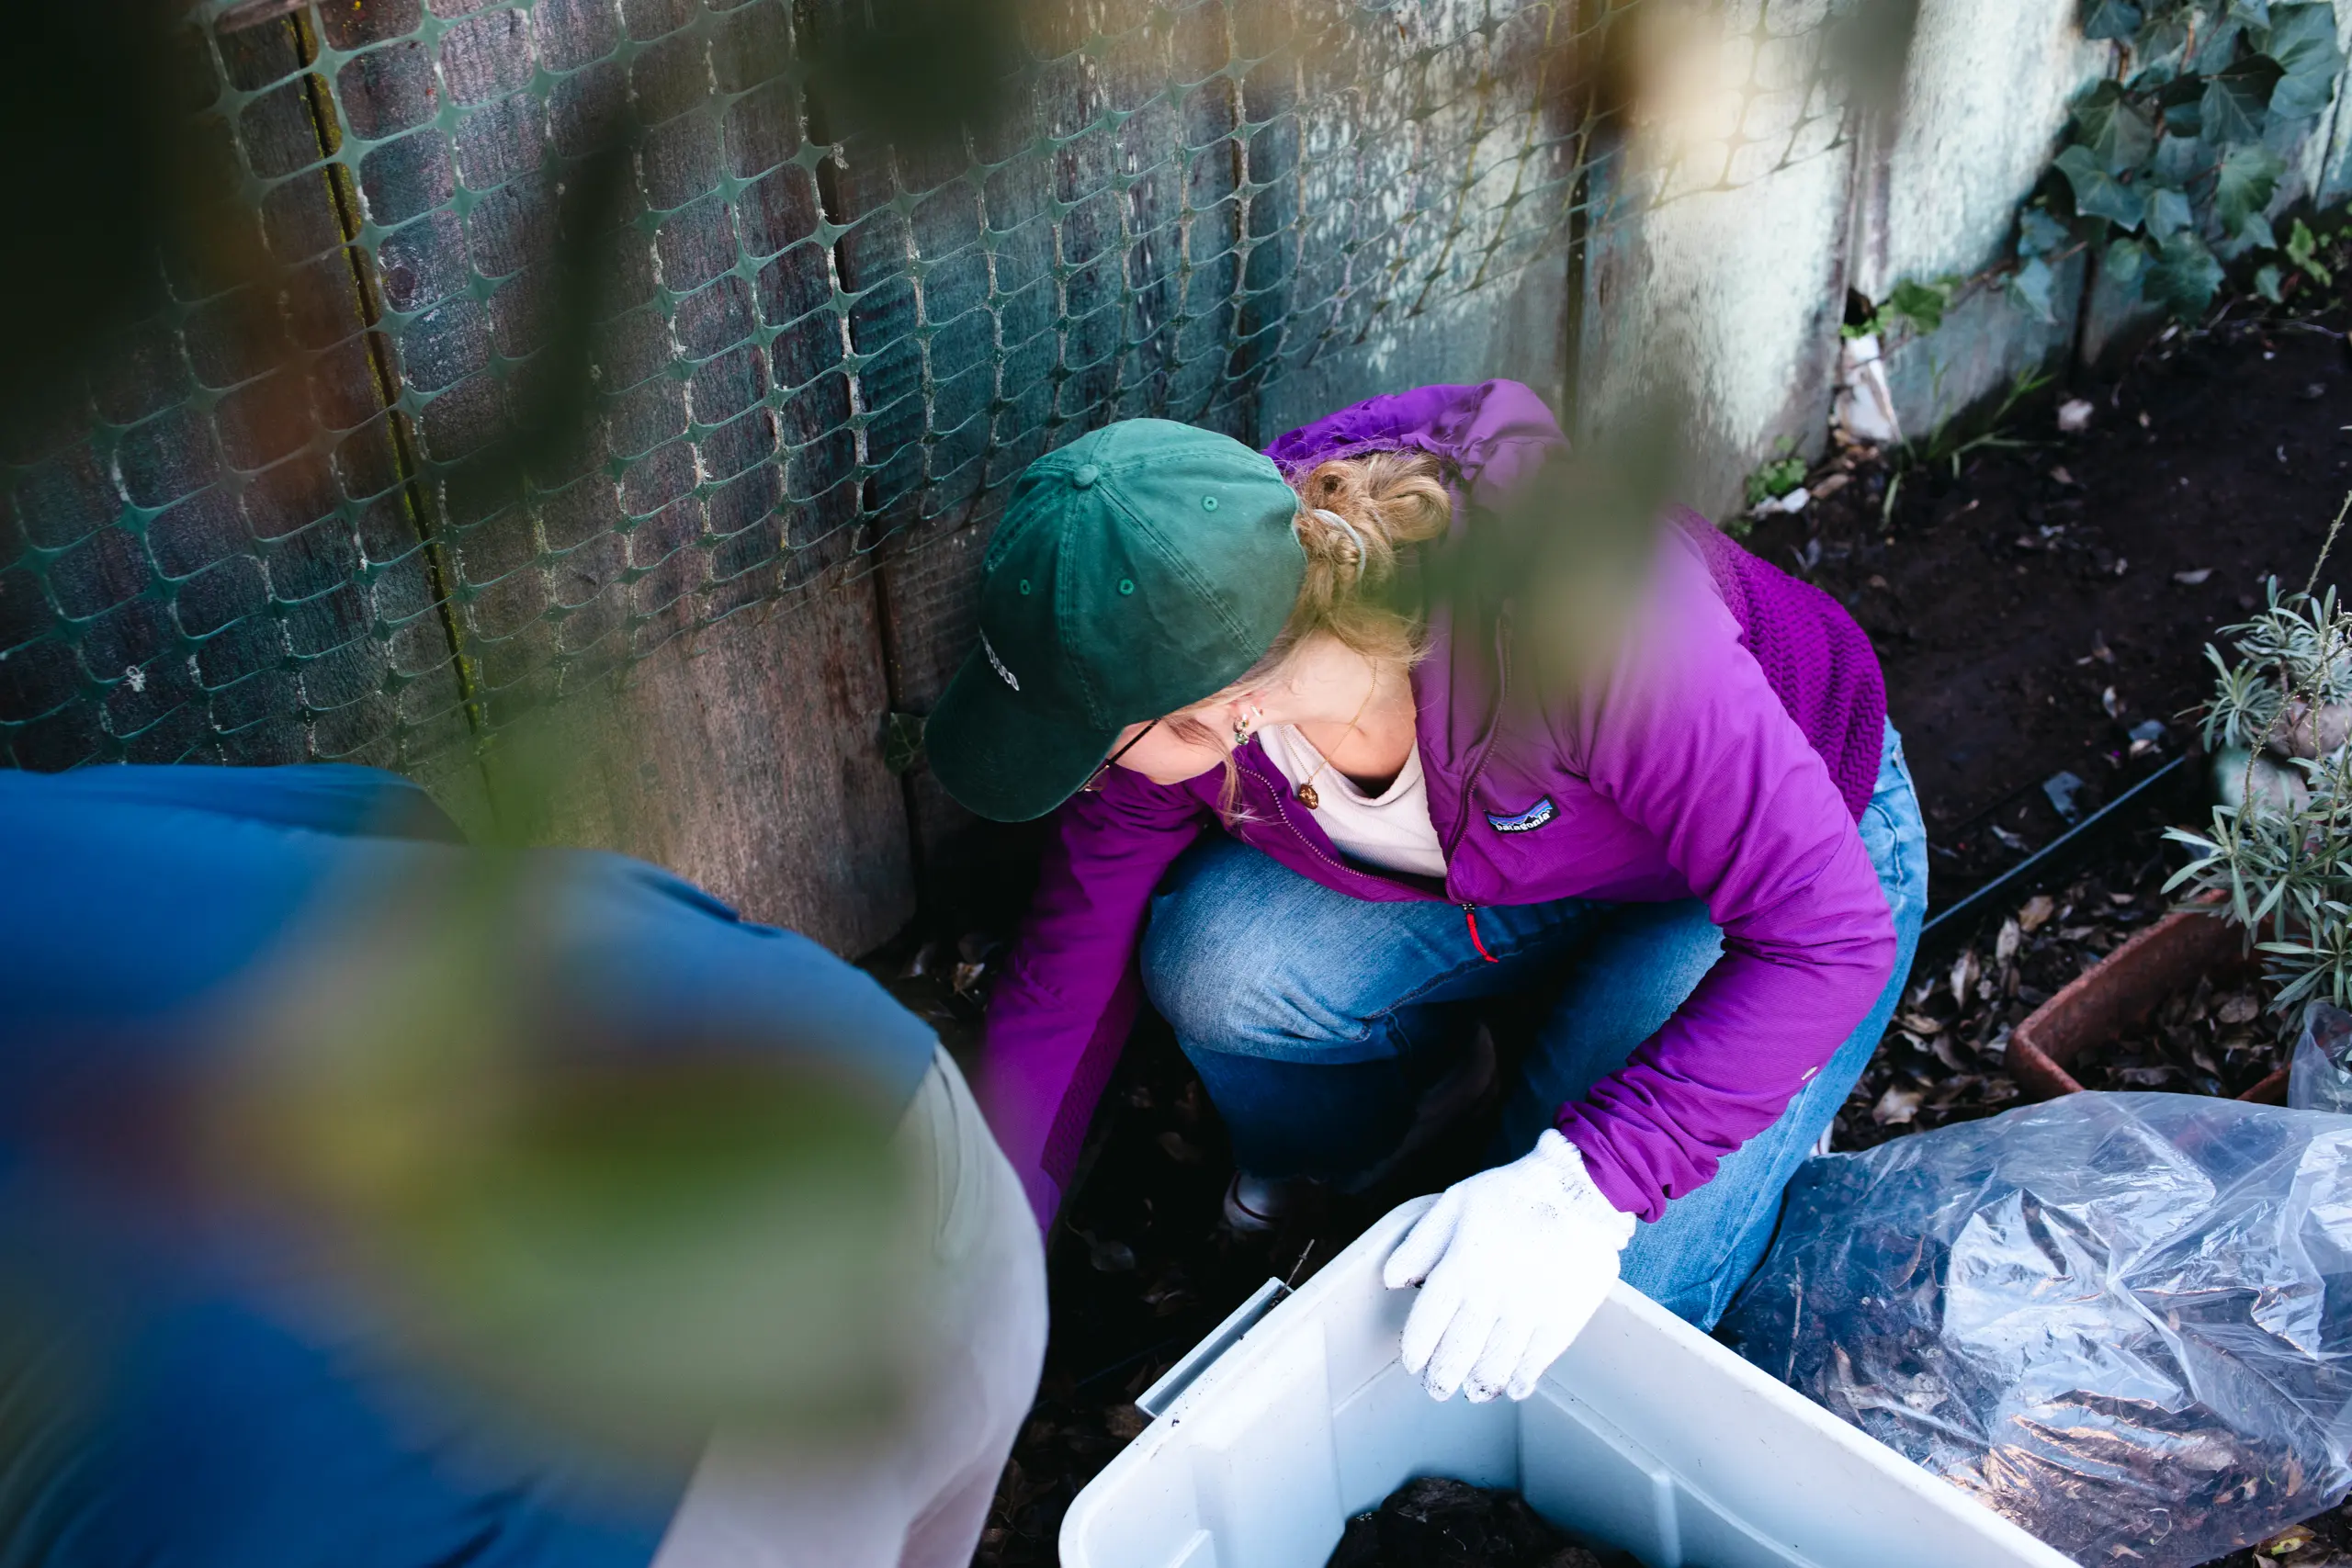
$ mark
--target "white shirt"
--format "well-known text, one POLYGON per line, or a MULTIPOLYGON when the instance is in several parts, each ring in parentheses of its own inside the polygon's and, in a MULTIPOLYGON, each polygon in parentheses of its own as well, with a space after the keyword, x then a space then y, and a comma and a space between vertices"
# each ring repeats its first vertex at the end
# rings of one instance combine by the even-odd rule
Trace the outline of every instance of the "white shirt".
POLYGON ((1379 797, 1369 796, 1325 759, 1293 725, 1268 725, 1257 733, 1265 753, 1292 786, 1294 799, 1298 786, 1311 782, 1319 800, 1314 816, 1332 843, 1353 858, 1387 870, 1442 879, 1446 872, 1445 859, 1430 816, 1422 762, 1417 743, 1398 774, 1379 797))

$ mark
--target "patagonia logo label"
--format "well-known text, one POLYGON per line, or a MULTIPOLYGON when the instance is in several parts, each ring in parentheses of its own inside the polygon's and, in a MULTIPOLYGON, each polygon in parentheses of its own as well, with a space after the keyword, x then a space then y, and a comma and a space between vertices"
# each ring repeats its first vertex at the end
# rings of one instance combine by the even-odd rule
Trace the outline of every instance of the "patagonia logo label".
POLYGON ((1008 686, 1016 692, 1021 690, 1020 682, 1016 677, 1002 661, 983 631, 980 637, 983 649, 993 669, 1008 686))
POLYGON ((1532 831, 1544 826, 1554 818, 1556 810, 1553 802, 1547 795, 1525 810, 1514 815, 1489 812, 1485 815, 1493 829, 1501 833, 1520 833, 1532 831))

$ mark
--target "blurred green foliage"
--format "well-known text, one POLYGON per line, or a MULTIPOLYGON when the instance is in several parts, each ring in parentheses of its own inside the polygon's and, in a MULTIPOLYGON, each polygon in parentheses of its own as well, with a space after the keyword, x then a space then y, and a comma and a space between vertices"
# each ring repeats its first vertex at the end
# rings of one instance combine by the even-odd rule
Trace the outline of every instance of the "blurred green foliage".
POLYGON ((567 973, 600 919, 560 856, 486 851, 435 861, 399 886, 343 889, 274 962, 252 975, 235 1026, 244 1043, 199 1104, 205 1185, 262 1224, 292 1237, 340 1298, 365 1303, 387 1343, 495 1401, 513 1421, 613 1457, 674 1461, 690 1458, 715 1426, 803 1443, 850 1444, 890 1431, 939 1348, 922 1339, 930 1235, 892 1114, 867 1088, 803 1065, 765 1040, 628 1038, 571 994, 567 973))

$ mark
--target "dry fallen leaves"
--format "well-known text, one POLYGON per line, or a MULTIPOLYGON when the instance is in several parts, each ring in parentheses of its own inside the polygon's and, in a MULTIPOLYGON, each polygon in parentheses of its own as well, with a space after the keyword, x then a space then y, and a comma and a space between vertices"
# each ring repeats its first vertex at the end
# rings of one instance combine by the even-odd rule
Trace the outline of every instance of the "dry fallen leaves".
POLYGON ((1110 1273, 1133 1271, 1136 1267, 1136 1255, 1128 1246, 1116 1240, 1102 1241, 1087 1230, 1073 1227, 1073 1234, 1087 1245, 1090 1250, 1090 1264, 1096 1271, 1110 1273))
POLYGON ((1900 1124, 1908 1122, 1914 1118, 1924 1099, 1922 1091, 1917 1089, 1895 1085, 1887 1089, 1872 1110, 1872 1119, 1882 1124, 1900 1124))
POLYGON ((2283 1557, 2301 1551, 2312 1544, 2317 1537, 2308 1525, 2298 1524, 2282 1530, 2260 1542, 2254 1550, 2260 1556, 2283 1557))
POLYGON ((2013 906, 2013 913, 1984 930, 1971 952, 1913 976, 1877 1055, 1839 1113, 1838 1149, 1866 1149, 1896 1136, 1996 1112, 2018 1100, 2020 1091, 2005 1068, 2011 1031, 2098 956, 2126 940, 2160 905, 2154 887, 2163 874, 2153 842, 2134 842, 2127 863, 2102 868, 2061 890, 2038 894, 2013 906), (2137 891, 2114 897, 2124 885, 2137 891))

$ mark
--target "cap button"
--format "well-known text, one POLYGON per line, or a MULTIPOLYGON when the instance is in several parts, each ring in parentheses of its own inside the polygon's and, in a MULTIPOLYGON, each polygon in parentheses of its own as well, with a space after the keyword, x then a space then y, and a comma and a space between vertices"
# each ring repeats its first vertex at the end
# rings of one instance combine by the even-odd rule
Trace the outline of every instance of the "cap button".
POLYGON ((1101 469, 1095 465, 1090 463, 1081 465, 1071 471, 1069 478, 1074 488, 1083 489, 1091 487, 1101 478, 1101 469))

